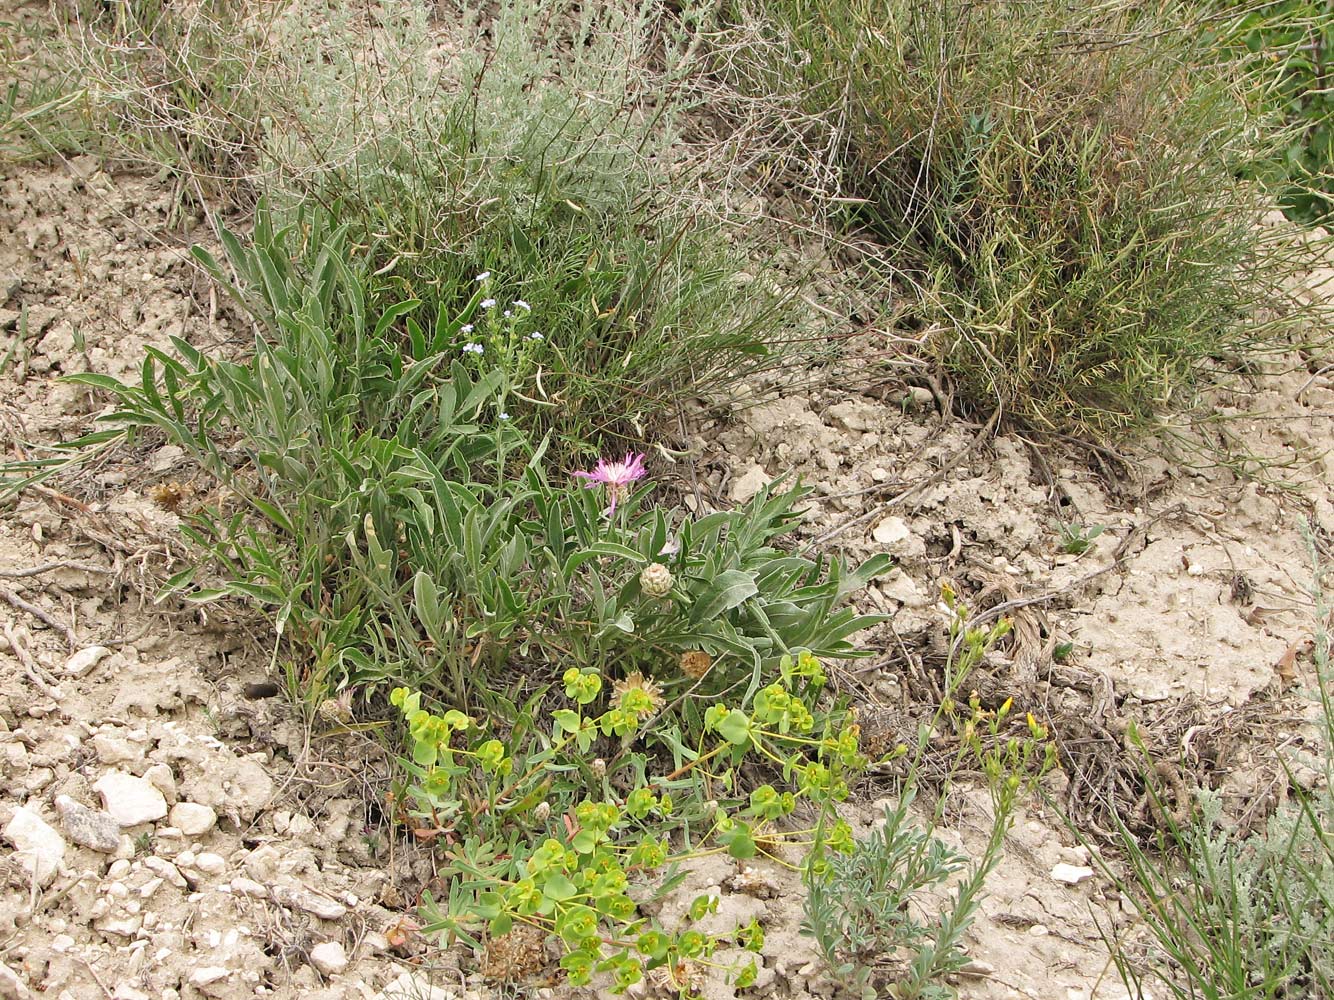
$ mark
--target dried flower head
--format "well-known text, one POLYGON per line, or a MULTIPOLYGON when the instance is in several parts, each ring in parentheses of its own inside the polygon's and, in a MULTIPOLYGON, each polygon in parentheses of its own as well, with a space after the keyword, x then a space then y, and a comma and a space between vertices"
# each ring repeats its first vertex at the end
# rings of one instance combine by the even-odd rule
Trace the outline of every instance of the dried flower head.
POLYGON ((712 658, 708 653, 701 650, 691 650, 681 654, 679 665, 681 672, 690 678, 698 680, 708 673, 713 664, 712 658))
POLYGON ((665 702, 659 686, 652 678, 644 676, 641 671, 635 670, 613 684, 613 696, 618 706, 625 711, 632 711, 641 718, 658 710, 665 702))
POLYGON ((628 497, 630 485, 647 475, 647 471, 643 463, 644 455, 640 453, 628 453, 621 462, 610 462, 601 458, 592 472, 577 471, 572 474, 577 478, 584 479, 586 487, 593 488, 601 484, 607 488, 609 503, 606 514, 614 513, 618 503, 628 497))
POLYGON ((189 487, 179 482, 171 481, 155 485, 149 489, 149 497, 157 506, 166 511, 174 513, 179 511, 180 507, 190 495, 191 491, 189 487))
POLYGON ((487 942, 481 970, 488 979, 512 982, 528 977, 544 968, 548 961, 545 946, 546 933, 541 929, 527 923, 516 923, 511 931, 487 942))

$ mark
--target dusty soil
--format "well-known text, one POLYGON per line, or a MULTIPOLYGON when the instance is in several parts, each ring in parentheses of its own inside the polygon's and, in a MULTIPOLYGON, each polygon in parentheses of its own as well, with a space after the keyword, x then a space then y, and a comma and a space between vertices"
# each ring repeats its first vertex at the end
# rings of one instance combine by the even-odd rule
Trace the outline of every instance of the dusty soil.
MULTIPOLYGON (((397 932, 431 870, 429 857, 380 823, 376 807, 390 764, 376 742, 302 719, 281 695, 255 688, 276 676, 273 634, 237 609, 221 616, 150 600, 156 585, 184 564, 174 498, 154 488, 179 482, 186 498, 205 491, 176 449, 148 444, 135 453, 110 453, 0 509, 0 828, 23 847, 0 860, 0 997, 96 998, 512 996, 517 990, 488 981, 467 956, 431 950, 397 932)), ((1147 725, 1154 748, 1181 765, 1182 781, 1222 789, 1234 822, 1254 823, 1285 793, 1279 753, 1300 771, 1311 750, 1301 723, 1313 616, 1309 551, 1334 539, 1333 383, 1319 360, 1294 357, 1216 399, 1229 433, 1268 468, 1249 478, 1152 441, 1119 458, 1080 450, 1046 451, 941 414, 930 391, 860 382, 775 398, 734 413, 714 406, 691 417, 699 506, 745 500, 773 477, 796 473, 814 488, 803 540, 856 557, 889 550, 898 566, 859 600, 892 619, 864 639, 875 653, 841 678, 864 703, 911 721, 928 702, 939 657, 939 584, 948 578, 979 610, 1016 616, 1019 641, 978 678, 988 700, 1009 697, 1053 726, 1065 770, 1048 788, 1097 843, 1112 811, 1142 824, 1143 771, 1122 740, 1128 718, 1147 725), (1061 522, 1106 528, 1079 557, 1061 551, 1061 522)), ((7 462, 86 431, 105 400, 58 377, 83 370, 130 377, 147 348, 177 336, 211 350, 247 337, 185 253, 189 240, 210 241, 207 227, 169 228, 173 194, 151 178, 106 174, 90 159, 45 166, 6 167, 0 180, 0 357, 0 444, 7 462)), ((963 998, 1123 998, 1097 927, 1133 930, 1132 908, 1097 875, 1070 886, 1051 877, 1056 864, 1085 865, 1089 855, 1054 812, 1033 807, 1019 819, 968 946, 975 965, 956 983, 963 998)), ((746 996, 798 998, 832 995, 801 924, 800 884, 780 867, 713 859, 700 863, 660 915, 666 921, 700 890, 721 894, 720 925, 757 916, 767 929, 763 972, 746 996)), ((986 835, 982 795, 963 786, 940 838, 974 851, 986 835)), ((870 777, 848 813, 865 830, 892 781, 870 777)), ((517 989, 528 996, 567 995, 559 980, 534 978, 517 989)), ((704 985, 711 998, 735 994, 718 976, 704 985)))

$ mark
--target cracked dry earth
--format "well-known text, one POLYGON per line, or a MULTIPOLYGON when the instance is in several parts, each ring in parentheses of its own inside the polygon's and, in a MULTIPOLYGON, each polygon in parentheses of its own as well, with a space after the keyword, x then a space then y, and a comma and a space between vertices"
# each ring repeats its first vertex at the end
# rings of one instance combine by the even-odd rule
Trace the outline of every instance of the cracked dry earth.
MULTIPOLYGON (((272 632, 242 615, 150 603, 155 585, 182 566, 175 508, 206 492, 176 449, 146 444, 136 452, 103 454, 70 478, 27 492, 0 512, 0 713, 0 997, 105 998, 473 998, 570 995, 540 970, 518 985, 488 979, 503 964, 551 967, 540 943, 483 961, 423 946, 402 924, 431 875, 430 856, 383 825, 375 807, 391 763, 372 739, 308 726, 274 690, 272 632)), ((772 477, 797 472, 815 489, 804 538, 857 556, 888 549, 898 565, 858 600, 893 618, 864 639, 878 655, 849 669, 846 679, 872 707, 911 717, 941 621, 933 605, 946 577, 980 607, 1012 609, 1026 630, 1027 646, 988 665, 988 676, 1056 728, 1079 714, 1158 718, 1186 759, 1214 739, 1211 778, 1234 805, 1285 794, 1272 762, 1285 753, 1296 777, 1314 749, 1301 722, 1312 616, 1302 518, 1311 520, 1319 546, 1334 535, 1330 446, 1334 387, 1316 359, 1297 360, 1218 400, 1253 453, 1284 464, 1265 486, 1217 468, 1189 472, 1150 446, 1131 456, 1135 476, 1117 493, 1076 453, 1042 458, 1016 436, 978 442, 977 428, 938 415, 927 392, 892 396, 832 389, 773 399, 743 411, 701 410, 692 422, 699 477, 696 505, 744 500, 772 477), (1107 526, 1082 557, 1060 552, 1059 522, 1107 526), (1051 663, 1055 642, 1070 643, 1083 685, 1063 682, 1051 663), (1188 705, 1190 727, 1168 725, 1188 705)), ((17 346, 0 379, 0 438, 9 461, 36 442, 66 441, 85 431, 106 401, 57 377, 74 371, 133 374, 145 349, 176 335, 208 350, 246 338, 189 261, 185 242, 209 237, 167 230, 170 195, 149 178, 106 175, 92 160, 10 169, 0 182, 0 343, 17 346)), ((1134 932, 1131 908, 1108 883, 1080 871, 1090 859, 1054 813, 1034 808, 1020 816, 967 945, 974 964, 954 984, 964 998, 1114 999, 1127 996, 1109 967, 1098 926, 1134 932)), ((703 858, 656 914, 669 927, 701 890, 721 895, 718 930, 758 917, 767 931, 761 973, 743 996, 797 998, 835 995, 801 929, 800 881, 781 867, 703 858)), ((982 791, 962 786, 940 838, 974 852, 986 836, 982 791)), ((870 780, 848 814, 865 830, 885 789, 870 780)), ((1058 775, 1053 793, 1096 818, 1090 790, 1058 775)), ((719 975, 702 984, 707 997, 736 995, 719 975)))

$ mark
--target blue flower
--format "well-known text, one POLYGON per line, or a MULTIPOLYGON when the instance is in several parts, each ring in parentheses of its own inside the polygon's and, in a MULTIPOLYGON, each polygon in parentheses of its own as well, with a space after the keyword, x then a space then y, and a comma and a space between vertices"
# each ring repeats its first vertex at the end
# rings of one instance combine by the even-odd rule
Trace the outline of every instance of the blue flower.
POLYGON ((498 419, 502 421, 507 421, 510 419, 510 415, 506 412, 503 411, 498 414, 498 419))
POLYGON ((482 344, 474 342, 463 345, 462 353, 472 353, 480 355, 484 352, 484 348, 482 344))
POLYGON ((492 309, 496 304, 496 300, 493 298, 489 298, 483 300, 480 304, 481 308, 486 309, 492 309))
POLYGON ((492 272, 484 271, 477 275, 474 280, 477 282, 484 282, 490 278, 492 272))
POLYGON ((535 331, 529 335, 529 339, 535 341, 542 341, 545 339, 542 333, 535 331))
POLYGON ((532 307, 525 301, 520 299, 514 301, 513 306, 522 309, 526 312, 530 312, 532 307))
POLYGON ((471 333, 475 328, 473 324, 469 323, 463 325, 460 329, 462 333, 467 334, 471 333))

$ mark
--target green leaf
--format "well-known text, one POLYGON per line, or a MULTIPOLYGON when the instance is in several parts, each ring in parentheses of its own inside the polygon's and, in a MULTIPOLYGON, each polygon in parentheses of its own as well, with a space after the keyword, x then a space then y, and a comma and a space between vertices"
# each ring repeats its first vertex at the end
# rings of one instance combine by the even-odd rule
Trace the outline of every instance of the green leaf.
POLYGON ((577 895, 578 890, 566 876, 559 872, 551 872, 547 876, 543 891, 544 896, 556 902, 562 902, 570 899, 577 895))
POLYGON ((742 746, 750 742, 750 721, 746 714, 739 710, 731 710, 723 719, 717 727, 719 734, 736 746, 742 746))
POLYGON ((697 624, 715 619, 759 593, 758 587, 752 574, 737 570, 727 570, 717 575, 703 594, 697 598, 691 609, 690 618, 693 623, 697 624))

